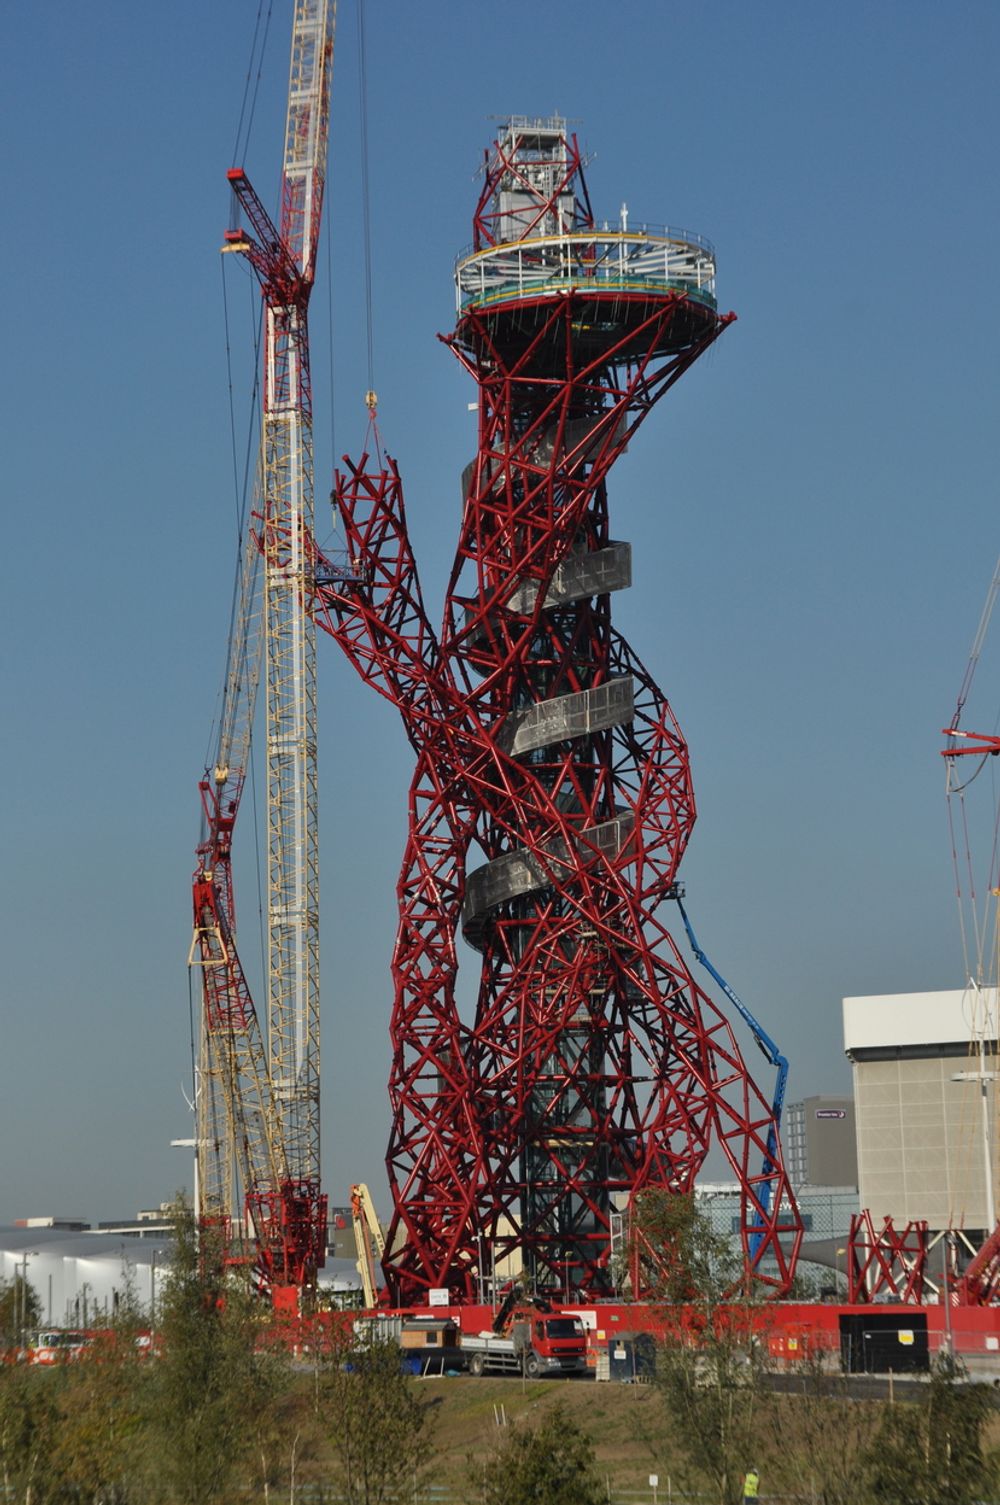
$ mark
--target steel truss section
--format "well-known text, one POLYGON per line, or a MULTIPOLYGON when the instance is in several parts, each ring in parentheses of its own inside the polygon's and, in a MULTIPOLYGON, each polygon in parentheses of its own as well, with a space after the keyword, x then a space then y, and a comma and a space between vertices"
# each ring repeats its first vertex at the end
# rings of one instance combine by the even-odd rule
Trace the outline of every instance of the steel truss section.
POLYGON ((447 342, 479 389, 479 451, 463 477, 463 516, 439 637, 423 607, 395 465, 369 472, 367 456, 335 481, 353 568, 349 584, 317 574, 317 615, 366 680, 397 705, 416 755, 393 966, 390 1176, 394 1210, 383 1263, 393 1301, 419 1301, 434 1286, 473 1301, 493 1275, 526 1278, 536 1289, 587 1300, 611 1293, 611 1218, 650 1187, 686 1193, 716 1139, 743 1191, 741 1232, 749 1277, 780 1293, 791 1280, 802 1234, 768 1103, 748 1072, 729 1021, 697 982, 660 916, 696 815, 687 747, 662 691, 611 622, 611 595, 631 582, 627 547, 610 535, 606 476, 655 404, 732 321, 716 312, 708 248, 699 242, 703 286, 691 292, 649 263, 641 287, 589 275, 581 245, 596 238, 577 144, 560 122, 512 122, 488 158, 472 256, 484 262, 498 245, 521 277, 516 286, 465 296, 469 257, 459 262, 459 323, 447 342), (459 933, 481 959, 476 1013, 463 1019, 456 996, 459 933), (559 260, 572 237, 575 271, 559 260))
POLYGON ((882 1228, 876 1232, 871 1213, 867 1209, 852 1216, 848 1244, 848 1299, 850 1303, 866 1303, 888 1296, 905 1303, 921 1303, 927 1269, 927 1222, 922 1220, 909 1221, 903 1228, 897 1230, 891 1217, 886 1217, 882 1228))

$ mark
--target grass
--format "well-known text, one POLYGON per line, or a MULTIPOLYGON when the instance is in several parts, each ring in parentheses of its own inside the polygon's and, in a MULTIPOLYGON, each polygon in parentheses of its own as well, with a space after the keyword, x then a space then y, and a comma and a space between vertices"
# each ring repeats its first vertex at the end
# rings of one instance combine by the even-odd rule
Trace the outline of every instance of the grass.
POLYGON ((536 1420, 558 1404, 568 1416, 591 1436, 602 1475, 608 1475, 616 1489, 648 1489, 649 1474, 663 1467, 646 1438, 655 1438, 660 1400, 649 1387, 575 1380, 523 1381, 517 1377, 495 1378, 449 1377, 413 1381, 431 1414, 435 1483, 456 1491, 474 1481, 475 1471, 469 1460, 486 1455, 496 1435, 499 1419, 511 1424, 524 1415, 536 1420))

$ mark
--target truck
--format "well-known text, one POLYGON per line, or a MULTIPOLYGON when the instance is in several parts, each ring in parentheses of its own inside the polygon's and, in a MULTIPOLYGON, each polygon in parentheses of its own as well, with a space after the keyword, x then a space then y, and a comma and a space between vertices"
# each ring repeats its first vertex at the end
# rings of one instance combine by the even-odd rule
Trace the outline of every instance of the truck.
POLYGON ((532 1378, 587 1373, 587 1345, 584 1325, 579 1316, 525 1309, 513 1311, 502 1332, 463 1333, 459 1342, 462 1364, 474 1377, 489 1373, 520 1373, 532 1378))

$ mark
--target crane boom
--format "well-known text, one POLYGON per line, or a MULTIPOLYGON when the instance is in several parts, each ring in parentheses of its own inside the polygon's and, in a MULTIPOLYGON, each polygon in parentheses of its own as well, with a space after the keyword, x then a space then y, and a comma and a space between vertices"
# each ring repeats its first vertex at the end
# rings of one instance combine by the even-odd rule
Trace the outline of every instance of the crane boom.
POLYGON ((352 1185, 350 1191, 353 1228, 357 1255, 356 1267, 361 1278, 366 1308, 371 1309, 377 1305, 378 1295, 376 1268, 376 1257, 381 1263, 385 1250, 384 1234, 367 1184, 360 1183, 352 1185))
POLYGON ((252 998, 236 952, 236 919, 231 864, 232 838, 248 764, 262 646, 259 597, 260 551, 249 537, 242 547, 215 759, 199 785, 202 807, 202 833, 193 880, 194 932, 188 962, 199 970, 202 999, 196 1096, 198 1219, 228 1229, 234 1205, 234 1170, 245 1190, 266 1159, 276 1186, 281 1174, 273 1164, 272 1117, 263 1103, 270 1098, 265 1054, 252 998))

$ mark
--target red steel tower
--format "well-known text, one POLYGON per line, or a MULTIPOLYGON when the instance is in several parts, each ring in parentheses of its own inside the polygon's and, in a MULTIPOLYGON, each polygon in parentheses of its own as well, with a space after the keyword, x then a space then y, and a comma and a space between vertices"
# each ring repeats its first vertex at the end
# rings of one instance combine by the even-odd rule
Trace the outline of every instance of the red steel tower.
POLYGON ((611 622, 611 597, 631 584, 631 547, 611 534, 606 476, 654 405, 735 317, 717 313, 713 249, 691 233, 598 223, 590 208, 579 147, 561 120, 511 120, 487 156, 471 251, 457 263, 458 326, 446 342, 478 386, 479 450, 462 477, 463 518, 439 636, 424 610, 395 466, 350 465, 335 487, 352 561, 351 581, 318 575, 317 614, 368 681, 397 704, 416 755, 394 962, 392 1125, 388 1162, 394 1206, 384 1265, 393 1299, 415 1302, 438 1286, 467 1301, 481 1295, 488 1268, 522 1274, 537 1288, 591 1299, 611 1292, 612 1212, 650 1187, 687 1192, 715 1139, 743 1189, 742 1236, 750 1273, 781 1291, 790 1282, 802 1232, 783 1168, 773 1112, 747 1070, 728 1020, 696 981, 661 917, 695 816, 687 748, 664 695, 611 622), (460 935, 482 965, 474 1012, 455 997, 460 935))

